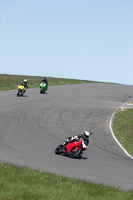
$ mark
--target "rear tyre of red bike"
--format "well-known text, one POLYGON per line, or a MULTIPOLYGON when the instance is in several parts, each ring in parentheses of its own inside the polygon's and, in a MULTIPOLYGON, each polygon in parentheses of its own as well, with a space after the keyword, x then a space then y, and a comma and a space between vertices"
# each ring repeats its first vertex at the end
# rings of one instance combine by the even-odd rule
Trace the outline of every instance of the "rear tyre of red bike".
POLYGON ((61 154, 62 152, 62 151, 61 147, 57 147, 55 150, 55 154, 61 154))

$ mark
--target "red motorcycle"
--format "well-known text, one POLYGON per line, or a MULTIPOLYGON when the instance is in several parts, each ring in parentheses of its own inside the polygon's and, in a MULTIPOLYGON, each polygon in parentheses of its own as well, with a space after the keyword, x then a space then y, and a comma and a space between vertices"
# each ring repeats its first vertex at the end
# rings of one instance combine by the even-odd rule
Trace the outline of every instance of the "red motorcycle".
POLYGON ((87 149, 88 145, 87 145, 85 140, 82 138, 78 139, 80 140, 75 140, 71 142, 70 142, 64 146, 63 144, 62 146, 62 144, 58 146, 55 150, 55 154, 59 154, 69 156, 70 158, 74 158, 77 157, 81 158, 83 154, 83 150, 84 151, 87 149))

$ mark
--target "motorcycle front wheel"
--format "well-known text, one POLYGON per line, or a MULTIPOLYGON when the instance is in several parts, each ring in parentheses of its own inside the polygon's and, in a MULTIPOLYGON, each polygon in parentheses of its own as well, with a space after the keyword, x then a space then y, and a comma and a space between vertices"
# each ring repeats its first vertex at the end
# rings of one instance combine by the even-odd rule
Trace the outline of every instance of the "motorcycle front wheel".
POLYGON ((18 91, 17 94, 17 96, 20 96, 20 91, 18 91))
POLYGON ((70 158, 74 158, 79 156, 81 154, 82 150, 81 149, 77 149, 75 152, 75 149, 72 149, 69 155, 70 158))

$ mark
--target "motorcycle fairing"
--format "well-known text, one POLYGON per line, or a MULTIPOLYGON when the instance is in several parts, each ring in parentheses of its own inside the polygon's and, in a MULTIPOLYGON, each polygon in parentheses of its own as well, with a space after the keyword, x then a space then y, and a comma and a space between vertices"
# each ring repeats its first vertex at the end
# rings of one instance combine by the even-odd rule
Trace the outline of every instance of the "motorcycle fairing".
POLYGON ((82 143, 82 139, 79 140, 81 141, 76 141, 76 140, 66 145, 66 148, 69 155, 71 151, 71 149, 75 148, 75 151, 80 148, 81 148, 82 143))
POLYGON ((24 86, 22 85, 18 85, 18 90, 24 92, 24 86))

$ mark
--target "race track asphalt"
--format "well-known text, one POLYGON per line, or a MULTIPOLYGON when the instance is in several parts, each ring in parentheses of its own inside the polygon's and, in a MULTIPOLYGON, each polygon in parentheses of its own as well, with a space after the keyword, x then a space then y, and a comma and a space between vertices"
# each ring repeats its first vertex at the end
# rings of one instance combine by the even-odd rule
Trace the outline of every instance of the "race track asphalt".
POLYGON ((126 155, 113 138, 109 128, 109 124, 111 116, 118 107, 126 102, 133 101, 133 86, 120 85, 114 84, 102 84, 92 83, 88 84, 81 84, 58 86, 49 86, 47 94, 39 94, 39 88, 28 88, 24 97, 17 97, 17 90, 2 92, 0 92, 0 161, 2 162, 13 163, 17 165, 30 167, 36 169, 54 173, 65 176, 88 180, 92 182, 101 183, 108 185, 117 187, 123 190, 133 190, 133 160, 126 155), (72 159, 68 157, 57 155, 54 153, 56 147, 65 140, 67 136, 71 135, 72 136, 83 133, 86 129, 91 132, 90 139, 90 143, 87 150, 84 153, 82 159, 72 159))

